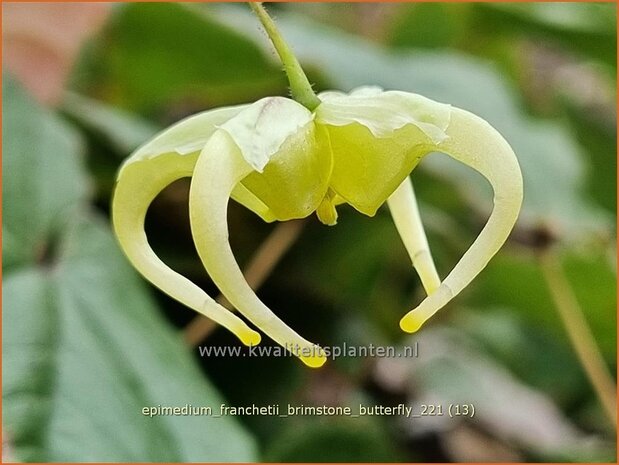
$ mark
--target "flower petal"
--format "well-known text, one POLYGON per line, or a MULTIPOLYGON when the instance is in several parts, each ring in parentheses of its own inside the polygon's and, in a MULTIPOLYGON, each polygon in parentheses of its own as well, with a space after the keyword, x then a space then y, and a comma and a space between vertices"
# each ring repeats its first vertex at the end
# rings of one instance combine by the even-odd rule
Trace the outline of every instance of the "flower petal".
POLYGON ((381 91, 379 87, 366 86, 354 90, 348 95, 335 92, 325 92, 319 95, 323 101, 316 110, 316 122, 330 126, 345 126, 355 122, 367 127, 374 136, 379 138, 388 137, 396 130, 408 125, 416 126, 435 143, 439 143, 446 138, 445 130, 449 124, 450 106, 436 102, 417 94, 399 91, 381 91))
POLYGON ((422 224, 412 183, 408 176, 404 181, 389 198, 387 202, 396 226, 417 272, 428 295, 435 291, 440 286, 440 280, 429 247, 424 229, 422 224))
POLYGON ((132 264, 143 276, 160 289, 178 301, 213 320, 231 331, 246 345, 257 345, 260 341, 260 335, 249 327, 238 317, 217 303, 196 285, 183 276, 174 271, 161 261, 149 245, 144 229, 144 221, 149 206, 154 198, 169 184, 183 177, 191 176, 196 160, 196 155, 183 156, 176 153, 167 153, 156 157, 138 160, 126 165, 119 176, 115 190, 112 206, 112 217, 114 229, 121 247, 132 264))
POLYGON ((425 321, 446 304, 472 281, 483 269, 505 242, 517 220, 523 197, 523 181, 517 159, 511 148, 501 135, 484 120, 466 111, 454 108, 447 132, 449 138, 437 147, 437 151, 443 152, 482 174, 490 183, 494 191, 494 208, 486 225, 474 242, 435 292, 431 294, 417 307, 402 318, 400 325, 405 332, 416 332, 425 321))
POLYGON ((428 138, 415 126, 406 126, 395 131, 390 138, 377 138, 364 126, 357 122, 346 126, 327 126, 333 155, 333 169, 329 185, 336 194, 363 214, 373 216, 379 208, 391 195, 416 166, 424 155, 431 151, 434 146, 428 138))
POLYGON ((449 123, 450 106, 434 102, 419 95, 396 91, 383 92, 373 86, 354 90, 350 95, 328 92, 320 95, 323 101, 316 111, 316 124, 325 126, 329 133, 333 154, 334 164, 330 186, 341 197, 362 213, 372 216, 412 171, 421 158, 447 137, 445 131, 449 123))
MULTIPOLYGON (((232 198, 239 199, 239 193, 246 192, 256 197, 254 203, 260 203, 267 208, 271 219, 284 220, 307 217, 316 209, 326 194, 332 167, 332 156, 327 131, 323 128, 317 128, 313 122, 313 116, 309 111, 295 102, 281 97, 270 97, 258 101, 221 126, 238 147, 243 157, 254 170, 235 187, 232 198)), ((243 204, 254 211, 254 206, 244 200, 243 204)))
POLYGON ((241 105, 208 110, 188 117, 169 127, 141 146, 124 162, 119 172, 119 178, 126 165, 139 161, 154 158, 165 153, 175 153, 181 155, 185 155, 200 152, 212 134, 216 131, 217 127, 236 115, 249 105, 241 105))
POLYGON ((221 130, 215 133, 203 150, 196 165, 190 191, 190 210, 191 224, 196 247, 206 269, 215 283, 226 297, 240 312, 275 341, 301 358, 303 362, 312 367, 320 367, 326 360, 320 348, 301 337, 277 317, 267 306, 262 303, 245 280, 235 259, 228 240, 227 209, 230 194, 238 183, 256 169, 248 163, 238 146, 226 131, 221 130))
POLYGON ((266 97, 252 104, 237 116, 229 120, 220 126, 222 130, 226 131, 240 149, 244 158, 256 171, 261 172, 274 154, 278 152, 283 142, 313 120, 313 114, 303 106, 292 100, 282 97, 266 97))
MULTIPOLYGON (((125 161, 121 167, 118 176, 120 177, 126 166, 136 162, 152 159, 164 154, 172 153, 185 156, 193 155, 193 164, 197 160, 197 156, 213 133, 217 130, 218 126, 233 118, 251 105, 239 105, 204 111, 186 118, 169 127, 140 147, 129 157, 125 161)), ((243 186, 239 184, 233 194, 232 198, 257 214, 266 222, 271 222, 276 219, 274 215, 264 203, 259 200, 255 195, 243 186)))

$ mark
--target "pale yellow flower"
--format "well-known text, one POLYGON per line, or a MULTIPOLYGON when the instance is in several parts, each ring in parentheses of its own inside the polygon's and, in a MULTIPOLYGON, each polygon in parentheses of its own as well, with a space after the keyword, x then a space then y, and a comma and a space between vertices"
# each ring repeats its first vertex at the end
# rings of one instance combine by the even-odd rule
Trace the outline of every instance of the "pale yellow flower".
POLYGON ((262 303, 245 280, 228 242, 227 209, 230 197, 269 222, 309 217, 314 211, 324 224, 336 224, 338 204, 348 204, 361 213, 373 217, 380 206, 387 202, 397 228, 428 295, 418 307, 405 314, 400 323, 403 330, 412 333, 471 282, 504 243, 516 222, 523 196, 522 178, 517 160, 507 141, 484 120, 466 111, 410 93, 364 86, 349 93, 325 92, 316 97, 311 106, 283 97, 268 97, 248 105, 221 108, 200 113, 175 124, 138 149, 121 167, 113 201, 113 223, 119 242, 132 264, 152 283, 177 300, 228 328, 246 345, 258 344, 261 336, 236 315, 221 306, 197 286, 165 265, 150 248, 143 227, 148 206, 161 190, 179 178, 192 176, 189 204, 193 238, 204 267, 225 297, 253 324, 282 346, 293 349, 308 366, 321 366, 326 359, 319 348, 296 333, 262 303), (471 247, 444 280, 439 279, 426 239, 409 175, 426 154, 440 151, 481 173, 494 189, 494 208, 488 222, 471 247))

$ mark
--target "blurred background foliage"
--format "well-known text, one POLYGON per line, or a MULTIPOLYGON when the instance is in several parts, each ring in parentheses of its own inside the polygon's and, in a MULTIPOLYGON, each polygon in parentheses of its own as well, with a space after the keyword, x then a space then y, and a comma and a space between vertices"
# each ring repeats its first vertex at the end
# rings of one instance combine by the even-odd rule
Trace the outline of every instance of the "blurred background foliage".
MULTIPOLYGON (((616 5, 609 3, 559 3, 271 4, 270 9, 318 90, 373 84, 420 94, 476 112, 500 130, 518 153, 526 183, 522 217, 508 244, 465 292, 439 314, 416 336, 400 333, 398 319, 424 297, 421 287, 385 208, 372 220, 343 207, 337 227, 328 228, 309 217, 299 238, 258 292, 262 299, 304 336, 323 345, 419 344, 419 359, 340 359, 311 371, 294 359, 202 358, 181 334, 196 315, 143 282, 122 257, 111 234, 108 219, 115 174, 121 161, 152 134, 182 117, 207 108, 287 94, 285 78, 263 32, 245 5, 138 3, 96 7, 34 4, 7 7, 3 21, 6 56, 3 83, 3 426, 10 457, 25 461, 615 461, 615 431, 586 375, 560 317, 541 257, 553 254, 592 331, 607 370, 616 373, 616 5), (143 417, 144 405, 219 405, 222 401, 234 405, 262 404, 349 405, 366 404, 474 403, 475 419, 368 417, 364 418, 190 417, 143 417), (58 89, 48 87, 57 75, 58 89)), ((490 189, 475 175, 434 153, 413 173, 422 215, 440 274, 450 270, 480 230, 492 205, 490 189)), ((215 296, 217 292, 195 255, 188 224, 187 181, 166 188, 150 209, 146 227, 154 247, 168 263, 215 296)), ((240 263, 244 265, 274 228, 236 205, 230 206, 231 242, 240 263)), ((218 329, 200 343, 204 345, 237 345, 232 335, 218 329)))

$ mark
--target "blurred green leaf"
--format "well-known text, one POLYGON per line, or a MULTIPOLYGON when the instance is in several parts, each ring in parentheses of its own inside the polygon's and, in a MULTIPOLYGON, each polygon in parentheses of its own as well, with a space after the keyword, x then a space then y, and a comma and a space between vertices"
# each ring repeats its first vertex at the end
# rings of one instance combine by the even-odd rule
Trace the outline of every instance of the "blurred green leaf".
POLYGON ((531 3, 490 3, 483 6, 486 8, 504 12, 513 17, 521 18, 548 28, 569 31, 580 31, 609 37, 615 35, 616 21, 616 5, 608 2, 584 3, 561 2, 554 4, 541 2, 531 3))
POLYGON ((563 253, 562 258, 566 275, 593 331, 597 342, 602 350, 606 360, 616 365, 617 331, 617 275, 609 257, 603 252, 589 249, 586 253, 563 253))
POLYGON ((73 93, 68 93, 62 103, 62 110, 81 126, 105 140, 121 158, 127 157, 131 152, 144 143, 160 130, 158 126, 136 115, 95 100, 73 93))
POLYGON ((305 234, 311 234, 311 239, 303 241, 291 255, 304 265, 299 271, 306 279, 318 286, 319 294, 328 296, 331 301, 365 300, 371 291, 369 287, 376 279, 387 259, 386 255, 393 249, 392 244, 399 240, 396 230, 391 221, 381 215, 371 220, 358 214, 349 207, 341 206, 341 215, 337 227, 327 228, 317 225, 305 234), (377 237, 391 239, 383 241, 376 241, 377 237), (320 242, 319 237, 329 239, 320 242))
POLYGON ((388 33, 388 41, 391 46, 400 47, 439 48, 451 46, 458 42, 467 31, 470 4, 448 3, 415 2, 402 4, 388 33))
MULTIPOLYGON (((431 3, 402 5, 402 11, 388 32, 389 44, 398 47, 418 47, 425 48, 451 45, 480 52, 489 51, 497 47, 505 53, 514 48, 513 38, 540 41, 550 45, 560 44, 567 52, 576 52, 616 67, 616 7, 613 3, 555 2, 535 2, 521 3, 499 2, 484 2, 464 5, 431 3), (510 40, 508 48, 500 48, 505 39, 510 40)), ((502 60, 501 56, 495 55, 496 60, 502 60)))
MULTIPOLYGON (((529 320, 532 325, 542 325, 567 341, 567 337, 545 283, 538 262, 531 257, 504 253, 490 262, 483 274, 484 278, 472 289, 470 302, 477 307, 508 307, 529 320)), ((567 253, 563 258, 567 276, 606 359, 613 364, 616 360, 616 274, 601 251, 590 250, 587 254, 567 253)))
POLYGON ((63 252, 52 272, 38 268, 29 268, 10 275, 3 282, 4 307, 3 324, 3 380, 4 426, 19 458, 25 461, 121 461, 169 461, 173 462, 210 461, 255 461, 253 442, 231 417, 216 418, 206 416, 162 416, 151 418, 142 414, 143 407, 194 405, 218 407, 223 400, 200 375, 179 337, 172 334, 154 310, 153 304, 135 274, 118 252, 110 233, 99 222, 85 221, 75 227, 63 244, 63 252))
POLYGON ((79 203, 86 199, 89 187, 88 180, 84 172, 81 156, 81 140, 75 131, 48 111, 41 108, 23 91, 6 72, 3 77, 3 169, 5 174, 3 181, 3 270, 9 270, 16 266, 30 264, 38 260, 44 260, 47 253, 54 245, 54 237, 62 232, 68 219, 76 215, 79 203))
MULTIPOLYGON (((401 336, 398 322, 410 305, 409 294, 420 282, 388 213, 381 211, 372 219, 359 214, 350 207, 341 206, 337 227, 327 228, 317 222, 307 229, 302 240, 289 255, 291 265, 284 276, 289 283, 313 295, 319 296, 344 314, 352 313, 362 318, 378 331, 372 332, 372 338, 383 337, 387 339, 401 336)), ((339 339, 333 343, 349 339, 343 334, 338 332, 339 339)))
MULTIPOLYGON (((443 431, 453 428, 453 421, 465 421, 462 417, 451 418, 447 411, 450 404, 469 405, 475 415, 466 419, 497 437, 511 444, 526 448, 535 457, 551 461, 609 460, 609 447, 602 448, 600 442, 588 437, 574 425, 559 409, 552 399, 518 380, 500 364, 486 354, 471 340, 459 330, 445 327, 434 327, 415 336, 411 342, 418 342, 420 349, 420 357, 410 364, 410 372, 416 381, 414 395, 416 405, 423 404, 442 404, 446 414, 431 421, 427 418, 421 418, 416 429, 426 432, 430 430, 443 431)), ((409 428, 415 433, 415 422, 409 428)))
POLYGON ((109 203, 119 166, 123 159, 129 156, 136 148, 144 143, 157 133, 160 127, 139 115, 75 93, 67 93, 61 104, 61 110, 74 124, 82 130, 86 138, 89 151, 88 162, 88 168, 95 185, 94 194, 95 200, 106 208, 109 203))
POLYGON ((255 461, 254 443, 232 418, 213 418, 206 416, 165 416, 150 418, 141 414, 144 406, 218 406, 223 400, 198 372, 180 338, 171 332, 158 314, 142 283, 122 256, 108 228, 86 214, 84 186, 87 178, 79 159, 79 138, 52 114, 39 108, 9 78, 5 78, 3 92, 4 130, 11 132, 4 140, 4 190, 5 226, 8 231, 3 245, 19 268, 5 270, 3 283, 3 427, 18 460, 39 462, 58 461, 255 461), (53 241, 42 258, 34 255, 40 242, 53 241))
POLYGON ((617 212, 617 160, 616 153, 617 149, 616 114, 601 124, 593 116, 600 118, 599 114, 605 115, 601 112, 596 112, 594 108, 584 108, 564 98, 565 107, 574 133, 586 150, 590 161, 588 165, 588 189, 594 199, 612 213, 617 212))
POLYGON ((387 432, 378 422, 367 419, 343 417, 325 419, 321 418, 309 418, 294 422, 294 419, 287 419, 292 424, 279 436, 274 439, 271 448, 266 454, 266 460, 270 462, 348 462, 352 463, 359 462, 397 462, 402 460, 401 456, 397 453, 387 432))
POLYGON ((140 113, 151 114, 173 104, 189 103, 194 108, 218 106, 223 103, 246 101, 266 93, 280 93, 284 88, 284 76, 253 43, 189 6, 171 3, 136 3, 119 5, 104 31, 91 45, 74 74, 75 85, 80 92, 140 113))
POLYGON ((476 5, 478 15, 473 25, 477 30, 481 29, 486 35, 496 37, 496 35, 519 34, 533 39, 538 38, 558 42, 568 50, 578 52, 616 67, 616 4, 609 2, 551 2, 509 3, 489 2, 476 5))
MULTIPOLYGON (((484 352, 491 356, 507 368, 519 379, 531 386, 535 386, 554 400, 565 410, 572 408, 582 396, 584 392, 589 392, 590 386, 580 366, 576 361, 575 354, 569 345, 565 334, 560 332, 557 327, 549 327, 536 321, 514 308, 487 307, 479 310, 459 308, 454 311, 454 323, 483 346, 484 352), (559 384, 556 379, 562 379, 559 384)), ((598 417, 602 421, 606 420, 602 417, 598 417)), ((555 320, 556 325, 561 323, 555 320)))

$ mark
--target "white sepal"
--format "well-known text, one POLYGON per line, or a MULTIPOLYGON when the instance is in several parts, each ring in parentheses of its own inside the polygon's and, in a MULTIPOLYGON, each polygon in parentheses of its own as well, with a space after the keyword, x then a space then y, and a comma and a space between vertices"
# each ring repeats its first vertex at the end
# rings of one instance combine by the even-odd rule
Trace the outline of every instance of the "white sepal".
POLYGON ((436 144, 444 141, 447 137, 446 132, 450 119, 451 106, 439 103, 416 94, 398 91, 382 91, 377 87, 366 86, 356 89, 347 95, 342 93, 329 91, 319 95, 323 101, 316 110, 316 122, 327 125, 338 126, 345 126, 356 122, 368 128, 375 137, 382 138, 391 136, 394 131, 408 125, 413 125, 417 127, 436 144))
POLYGON ((287 139, 313 120, 313 114, 300 104, 290 99, 282 97, 269 97, 259 100, 246 108, 233 118, 220 125, 220 128, 226 132, 240 149, 243 157, 256 171, 262 172, 273 155, 277 153, 287 139))

